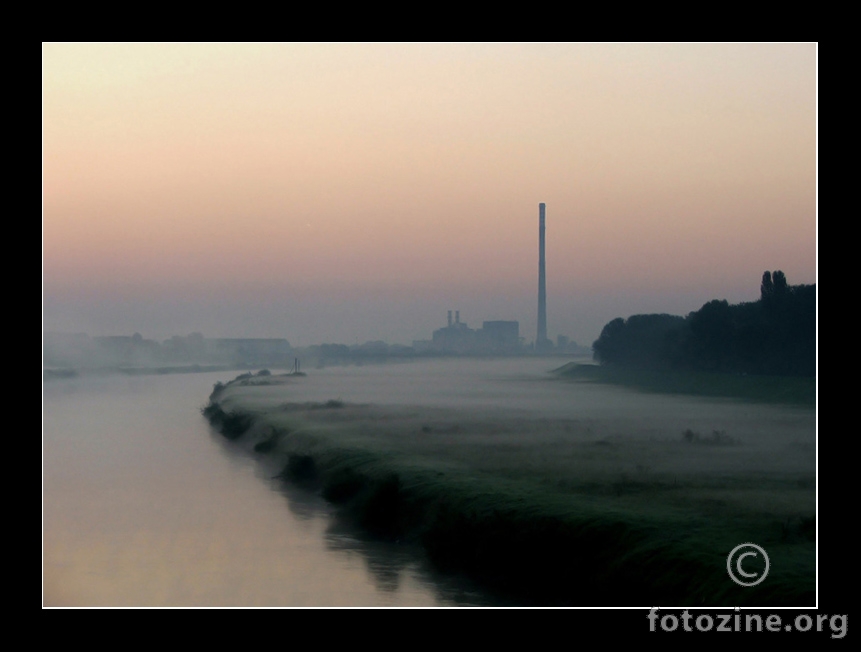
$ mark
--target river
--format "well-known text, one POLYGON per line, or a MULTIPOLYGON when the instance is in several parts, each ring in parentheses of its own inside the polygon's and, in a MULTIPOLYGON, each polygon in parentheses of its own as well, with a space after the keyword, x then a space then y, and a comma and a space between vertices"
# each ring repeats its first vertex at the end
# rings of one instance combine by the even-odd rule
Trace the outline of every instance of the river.
POLYGON ((155 376, 95 376, 46 382, 43 388, 43 606, 441 606, 494 604, 464 581, 435 577, 415 550, 405 550, 396 545, 370 542, 335 527, 328 505, 319 498, 266 477, 256 462, 230 446, 220 435, 214 435, 198 411, 215 382, 233 376, 222 373, 155 376))

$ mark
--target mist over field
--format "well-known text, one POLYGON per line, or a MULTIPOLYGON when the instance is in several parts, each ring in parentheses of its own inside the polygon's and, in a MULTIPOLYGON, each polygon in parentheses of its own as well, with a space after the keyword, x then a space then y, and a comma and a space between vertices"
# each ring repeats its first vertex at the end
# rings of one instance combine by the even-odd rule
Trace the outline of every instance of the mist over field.
POLYGON ((348 520, 377 537, 420 545, 439 568, 461 571, 525 605, 633 605, 652 598, 664 604, 808 604, 814 599, 816 506, 815 411, 808 408, 644 392, 577 379, 563 380, 545 372, 548 357, 525 360, 445 360, 405 364, 392 368, 323 369, 307 377, 247 373, 215 388, 204 413, 216 429, 275 475, 323 495, 348 520), (776 568, 770 581, 754 591, 739 587, 726 576, 726 553, 747 540, 766 546, 776 568))

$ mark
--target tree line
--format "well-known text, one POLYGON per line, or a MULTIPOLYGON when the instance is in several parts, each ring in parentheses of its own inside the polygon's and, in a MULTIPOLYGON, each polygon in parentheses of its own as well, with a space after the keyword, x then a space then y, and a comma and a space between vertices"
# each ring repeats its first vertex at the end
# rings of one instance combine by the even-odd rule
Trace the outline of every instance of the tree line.
POLYGON ((627 319, 617 318, 605 325, 600 336, 593 344, 594 358, 602 364, 632 366, 657 369, 691 370, 776 375, 815 376, 816 363, 816 285, 789 285, 783 271, 763 273, 759 301, 731 304, 724 300, 712 300, 685 317, 662 314, 633 315, 627 319))

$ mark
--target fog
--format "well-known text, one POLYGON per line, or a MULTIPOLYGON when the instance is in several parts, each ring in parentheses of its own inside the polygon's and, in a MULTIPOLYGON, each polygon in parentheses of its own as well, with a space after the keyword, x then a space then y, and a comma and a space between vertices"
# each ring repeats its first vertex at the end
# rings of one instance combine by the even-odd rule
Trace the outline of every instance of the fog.
MULTIPOLYGON (((536 289, 532 287, 537 271, 529 269, 529 287, 518 294, 489 295, 483 291, 466 292, 456 283, 442 291, 384 293, 363 291, 360 297, 322 292, 313 297, 295 296, 287 291, 266 293, 258 300, 256 291, 249 296, 199 297, 197 290, 189 289, 186 295, 132 298, 119 301, 71 292, 62 297, 46 296, 44 304, 45 331, 81 332, 93 335, 129 335, 138 331, 146 338, 160 341, 173 336, 201 332, 207 337, 285 337, 297 347, 330 342, 353 344, 376 340, 408 345, 414 340, 429 339, 433 331, 445 325, 446 311, 457 307, 471 326, 486 320, 507 319, 520 321, 523 336, 530 342, 535 338, 536 289)), ((576 293, 559 286, 553 279, 553 259, 549 263, 548 333, 553 340, 560 334, 589 347, 607 322, 617 317, 652 312, 685 315, 718 296, 734 302, 755 300, 758 295, 757 273, 731 294, 723 288, 682 288, 666 292, 638 293, 622 290, 611 295, 576 293)))
MULTIPOLYGON (((647 463, 652 469, 719 476, 738 471, 757 471, 814 474, 815 412, 809 409, 742 403, 734 400, 664 395, 586 382, 572 382, 557 379, 549 372, 567 361, 564 357, 490 360, 442 360, 367 367, 336 367, 312 370, 308 377, 271 385, 260 384, 234 390, 256 405, 319 403, 335 398, 358 406, 397 407, 394 413, 416 425, 441 420, 449 429, 464 419, 496 434, 484 443, 490 449, 504 440, 506 445, 518 442, 531 445, 558 442, 561 437, 574 443, 609 441, 634 445, 634 451, 618 460, 618 471, 633 471, 647 463), (686 429, 705 435, 706 440, 715 430, 724 434, 733 447, 683 446, 686 429), (640 444, 651 442, 655 450, 640 444)), ((444 444, 456 448, 460 434, 443 436, 444 444)), ((354 415, 332 417, 350 422, 354 415)))
POLYGON ((245 374, 213 394, 213 425, 264 466, 330 499, 340 514, 380 537, 420 542, 437 565, 458 568, 489 586, 514 592, 521 604, 562 605, 630 605, 657 594, 663 603, 689 603, 697 594, 705 604, 806 604, 814 600, 816 503, 816 413, 812 409, 645 392, 582 380, 570 381, 549 372, 550 357, 516 360, 439 360, 395 365, 316 369, 307 376, 245 374), (745 540, 764 545, 779 571, 756 592, 742 592, 726 575, 726 554, 745 540), (594 561, 587 573, 578 560, 582 554, 594 561))

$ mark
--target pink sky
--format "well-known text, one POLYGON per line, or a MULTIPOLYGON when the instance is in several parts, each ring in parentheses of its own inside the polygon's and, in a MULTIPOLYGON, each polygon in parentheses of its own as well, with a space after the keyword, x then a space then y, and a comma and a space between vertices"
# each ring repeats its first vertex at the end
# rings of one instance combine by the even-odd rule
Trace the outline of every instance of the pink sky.
POLYGON ((711 299, 755 300, 763 270, 782 268, 791 284, 817 281, 816 127, 817 49, 813 44, 612 45, 559 44, 365 45, 310 44, 234 45, 111 45, 47 44, 43 46, 43 328, 162 338, 201 330, 206 336, 284 336, 296 345, 381 339, 405 343, 429 337, 451 307, 473 326, 486 319, 518 319, 527 341, 535 337, 538 202, 547 203, 548 330, 590 345, 608 320, 641 312, 687 313, 711 299))

